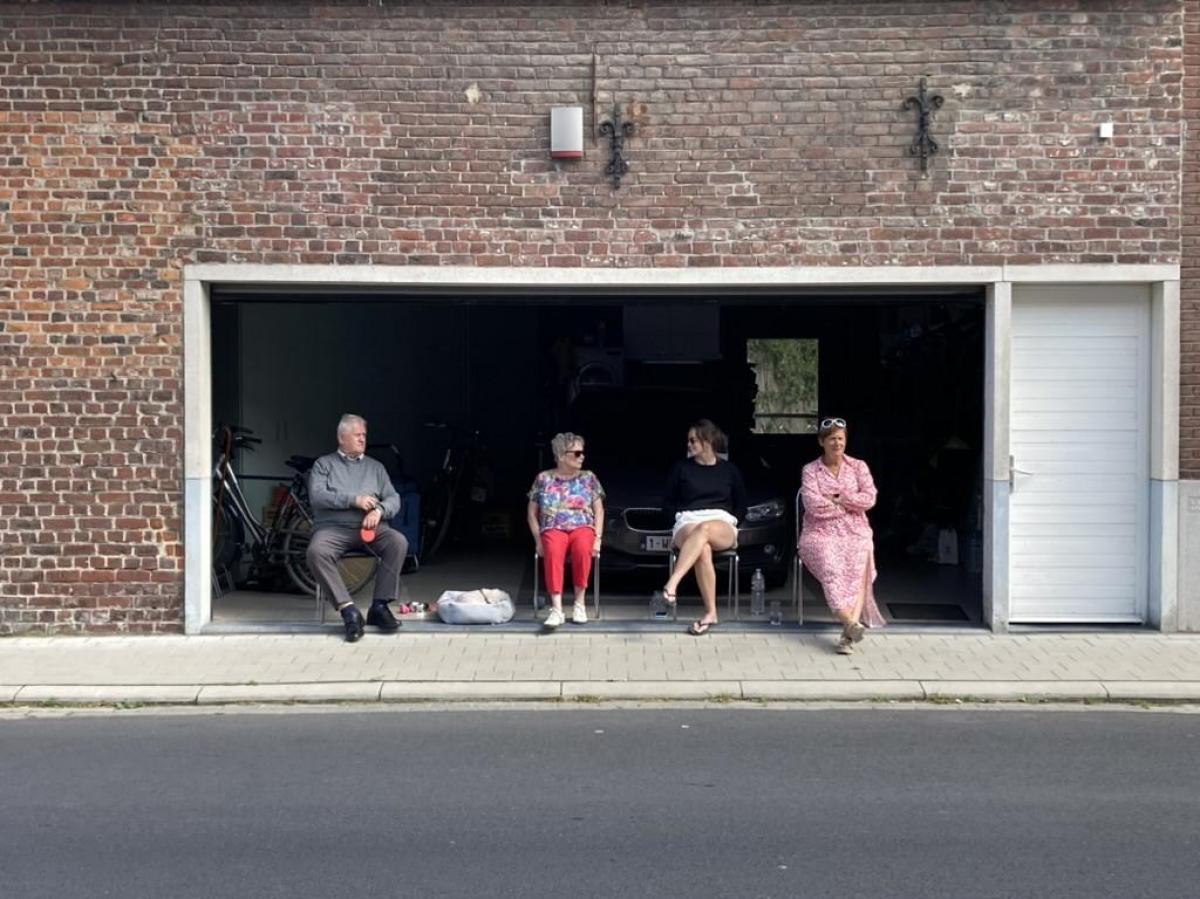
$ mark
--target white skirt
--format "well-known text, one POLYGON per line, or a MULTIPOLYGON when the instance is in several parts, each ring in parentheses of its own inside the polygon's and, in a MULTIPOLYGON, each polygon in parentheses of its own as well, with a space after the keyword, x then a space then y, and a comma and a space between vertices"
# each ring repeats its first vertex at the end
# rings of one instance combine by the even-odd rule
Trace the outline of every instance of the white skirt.
POLYGON ((736 532, 738 524, 737 519, 729 512, 719 509, 701 509, 677 512, 672 530, 672 545, 676 544, 675 540, 680 530, 691 525, 706 521, 721 521, 730 525, 736 532))

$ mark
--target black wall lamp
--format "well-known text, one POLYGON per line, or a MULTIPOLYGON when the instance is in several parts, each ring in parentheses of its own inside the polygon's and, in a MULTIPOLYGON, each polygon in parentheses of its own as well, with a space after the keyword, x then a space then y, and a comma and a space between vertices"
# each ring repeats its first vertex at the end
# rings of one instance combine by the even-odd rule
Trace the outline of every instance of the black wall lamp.
POLYGON ((920 156, 922 176, 928 177, 928 159, 939 152, 939 143, 932 137, 931 130, 933 112, 944 104, 944 98, 938 94, 927 94, 927 79, 923 76, 919 81, 917 94, 904 100, 903 109, 917 109, 917 131, 909 150, 910 155, 920 156))
POLYGON ((599 127, 600 134, 610 139, 610 160, 605 169, 605 173, 612 178, 614 190, 619 188, 622 176, 628 172, 628 165, 623 154, 623 150, 625 139, 633 135, 635 128, 634 122, 628 121, 623 121, 619 104, 614 100, 611 114, 609 119, 601 123, 599 127))

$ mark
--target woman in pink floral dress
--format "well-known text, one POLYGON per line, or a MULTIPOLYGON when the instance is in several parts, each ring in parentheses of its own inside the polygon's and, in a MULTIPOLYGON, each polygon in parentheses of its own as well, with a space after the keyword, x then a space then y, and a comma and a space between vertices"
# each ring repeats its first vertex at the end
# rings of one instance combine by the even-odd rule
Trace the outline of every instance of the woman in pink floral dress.
POLYGON ((876 503, 876 489, 867 463, 846 455, 847 429, 844 419, 828 418, 821 421, 818 438, 824 454, 803 468, 801 494, 804 511, 798 550, 802 563, 822 584, 827 604, 844 626, 837 647, 838 653, 851 654, 865 632, 864 626, 879 627, 886 623, 875 602, 873 584, 876 577, 872 531, 866 514, 876 503))
POLYGON ((595 475, 584 469, 584 438, 571 433, 559 433, 550 443, 557 463, 555 468, 538 474, 528 494, 527 519, 537 553, 544 561, 545 582, 550 597, 551 607, 544 622, 545 627, 553 630, 565 622, 562 608, 566 559, 570 554, 574 596, 572 621, 577 624, 586 624, 586 590, 594 557, 600 553, 604 522, 603 489, 595 475))

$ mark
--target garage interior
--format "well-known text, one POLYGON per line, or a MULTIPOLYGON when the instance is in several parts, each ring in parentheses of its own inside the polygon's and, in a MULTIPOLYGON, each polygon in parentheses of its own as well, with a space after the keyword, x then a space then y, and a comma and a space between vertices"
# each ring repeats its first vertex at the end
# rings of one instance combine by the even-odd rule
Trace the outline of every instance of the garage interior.
MULTIPOLYGON (((525 523, 526 492, 537 471, 553 466, 548 440, 567 429, 587 438, 587 465, 607 488, 610 519, 625 505, 654 501, 673 459, 682 457, 687 426, 699 416, 712 418, 730 435, 730 456, 753 483, 750 500, 775 498, 785 506, 777 564, 766 566, 767 602, 779 601, 786 622, 791 621, 796 492, 802 466, 820 454, 813 433, 819 416, 841 416, 849 422, 849 452, 870 464, 880 495, 871 519, 876 536, 877 601, 893 624, 982 627, 982 491, 984 300, 979 289, 862 290, 704 295, 561 294, 483 295, 213 288, 213 421, 250 428, 263 442, 234 461, 251 509, 265 517, 290 473, 284 461, 294 454, 316 456, 333 450, 339 415, 352 411, 368 419, 371 453, 419 489, 426 504, 448 450, 467 467, 446 538, 433 557, 418 552, 403 580, 403 603, 430 603, 445 589, 501 588, 513 595, 518 623, 533 624, 532 542, 525 523), (791 381, 769 366, 789 364, 791 381)), ((315 601, 250 563, 248 553, 214 575, 213 628, 232 630, 313 626, 315 601)), ((602 625, 662 627, 650 614, 649 597, 665 577, 666 561, 644 570, 606 552, 602 562, 602 625)), ((804 577, 804 625, 832 623, 814 579, 804 577)), ((741 622, 767 624, 748 615, 751 569, 742 561, 741 622)), ((699 597, 686 588, 680 597, 680 621, 699 608, 699 597)))

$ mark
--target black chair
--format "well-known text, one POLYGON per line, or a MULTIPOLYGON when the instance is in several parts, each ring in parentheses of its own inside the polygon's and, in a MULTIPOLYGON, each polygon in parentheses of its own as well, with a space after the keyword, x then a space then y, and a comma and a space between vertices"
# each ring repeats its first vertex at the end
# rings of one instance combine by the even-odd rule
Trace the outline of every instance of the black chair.
MULTIPOLYGON (((722 562, 727 563, 728 573, 728 586, 727 607, 732 611, 735 621, 740 619, 740 592, 739 571, 740 559, 736 543, 732 548, 722 551, 713 553, 714 565, 718 565, 722 562)), ((672 574, 677 560, 677 549, 672 545, 668 551, 668 577, 672 574)), ((672 621, 677 621, 678 601, 672 607, 672 621)))

